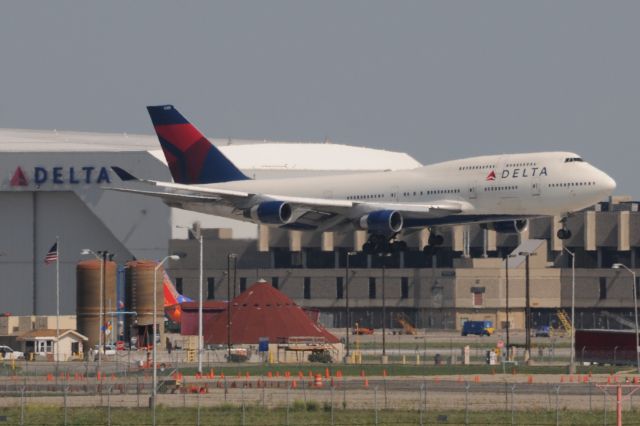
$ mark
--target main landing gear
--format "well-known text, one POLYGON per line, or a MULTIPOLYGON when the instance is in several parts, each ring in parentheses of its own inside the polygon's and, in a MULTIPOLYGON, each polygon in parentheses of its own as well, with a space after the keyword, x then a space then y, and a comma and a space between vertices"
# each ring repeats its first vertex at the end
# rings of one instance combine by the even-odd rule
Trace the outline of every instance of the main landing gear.
POLYGON ((568 218, 569 217, 564 217, 561 219, 562 227, 562 228, 557 231, 557 237, 561 240, 565 240, 571 238, 572 234, 570 230, 568 229, 567 228, 566 222, 568 218))
POLYGON ((407 250, 407 244, 403 241, 395 240, 396 234, 390 238, 382 235, 371 234, 367 242, 363 245, 362 250, 365 254, 380 254, 401 252, 407 250))
POLYGON ((444 238, 441 234, 437 234, 432 229, 429 235, 428 242, 423 248, 423 252, 426 254, 434 254, 437 249, 437 247, 441 246, 444 242, 444 238))

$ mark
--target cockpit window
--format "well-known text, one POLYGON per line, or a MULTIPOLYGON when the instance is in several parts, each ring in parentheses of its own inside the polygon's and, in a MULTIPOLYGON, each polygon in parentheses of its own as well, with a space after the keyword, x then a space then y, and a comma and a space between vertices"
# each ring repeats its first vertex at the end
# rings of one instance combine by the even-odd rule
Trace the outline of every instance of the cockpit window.
POLYGON ((583 162, 584 160, 582 158, 578 157, 570 157, 565 159, 565 163, 572 162, 583 162))

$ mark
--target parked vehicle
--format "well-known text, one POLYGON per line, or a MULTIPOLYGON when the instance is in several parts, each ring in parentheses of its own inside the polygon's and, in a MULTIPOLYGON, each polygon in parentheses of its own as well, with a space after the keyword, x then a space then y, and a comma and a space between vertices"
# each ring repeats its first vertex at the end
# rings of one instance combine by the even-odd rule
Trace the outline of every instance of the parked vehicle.
POLYGON ((0 345, 0 356, 5 360, 20 359, 24 358, 24 353, 22 352, 13 350, 12 348, 8 346, 0 345))
POLYGON ((463 325, 461 335, 464 336, 471 334, 482 336, 490 336, 494 333, 495 329, 491 321, 466 321, 463 325))
MULTIPOLYGON (((116 355, 117 350, 115 345, 107 344, 108 345, 104 345, 104 351, 101 351, 103 356, 112 356, 116 355)), ((94 355, 95 353, 94 359, 98 360, 98 352, 101 348, 101 346, 97 345, 95 345, 93 349, 94 355)))
POLYGON ((535 331, 535 337, 550 337, 550 326, 539 326, 535 331))

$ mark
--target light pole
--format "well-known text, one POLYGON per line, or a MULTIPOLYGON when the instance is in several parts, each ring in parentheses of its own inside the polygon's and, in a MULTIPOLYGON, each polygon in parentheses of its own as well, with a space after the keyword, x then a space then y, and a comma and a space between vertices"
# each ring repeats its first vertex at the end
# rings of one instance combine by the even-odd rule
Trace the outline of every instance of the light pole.
POLYGON ((382 267, 382 351, 383 363, 386 363, 386 297, 385 293, 386 283, 386 258, 392 255, 389 253, 381 253, 382 267))
POLYGON ((509 310, 509 259, 516 256, 512 254, 505 255, 505 262, 506 292, 505 296, 506 298, 505 302, 506 302, 505 312, 506 316, 506 339, 507 359, 509 359, 510 353, 509 355, 510 341, 510 333, 509 310))
POLYGON ((565 247, 562 248, 572 257, 572 285, 571 308, 571 327, 570 334, 571 340, 570 363, 570 374, 575 374, 576 369, 575 368, 575 253, 569 250, 565 247))
POLYGON ((203 237, 201 229, 197 221, 195 222, 192 228, 185 227, 180 225, 175 226, 178 228, 187 228, 191 234, 198 240, 199 244, 199 282, 198 315, 198 372, 202 374, 202 359, 204 347, 203 342, 203 237))
POLYGON ((632 275, 633 279, 632 286, 633 290, 634 310, 635 324, 636 358, 636 363, 637 371, 640 375, 640 348, 639 335, 638 316, 637 293, 636 275, 635 272, 623 264, 619 263, 612 264, 612 269, 618 269, 622 268, 628 271, 632 275))
POLYGON ((107 251, 100 251, 96 252, 90 249, 81 249, 81 255, 92 255, 101 262, 100 267, 101 270, 100 275, 99 307, 99 325, 98 360, 98 372, 101 368, 102 352, 104 349, 103 337, 104 313, 104 289, 106 270, 106 258, 111 254, 107 251))
POLYGON ((535 253, 527 252, 519 252, 518 254, 521 256, 525 256, 525 307, 525 358, 526 362, 530 362, 531 352, 531 318, 530 295, 530 271, 529 258, 536 255, 535 253))
POLYGON ((167 260, 179 260, 180 256, 174 254, 174 255, 165 256, 156 266, 154 269, 153 301, 153 324, 152 328, 153 340, 153 352, 152 356, 153 360, 153 378, 152 397, 153 419, 153 425, 156 425, 156 410, 157 388, 157 338, 156 340, 158 326, 157 325, 157 272, 167 260))
POLYGON ((345 338, 346 350, 345 362, 348 363, 349 351, 349 341, 350 327, 350 323, 349 316, 350 318, 349 301, 349 284, 350 278, 349 274, 350 264, 350 257, 357 254, 357 252, 353 252, 347 251, 346 254, 345 282, 345 303, 346 313, 345 330, 346 334, 345 338))
MULTIPOLYGON (((230 268, 230 264, 232 257, 235 264, 237 255, 234 253, 228 253, 227 258, 227 292, 228 296, 227 313, 227 344, 228 348, 227 361, 231 363, 231 348, 232 344, 231 337, 231 325, 232 327, 231 318, 231 312, 232 306, 231 291, 230 284, 231 286, 230 268)), ((235 293, 235 275, 234 277, 234 295, 235 293)))

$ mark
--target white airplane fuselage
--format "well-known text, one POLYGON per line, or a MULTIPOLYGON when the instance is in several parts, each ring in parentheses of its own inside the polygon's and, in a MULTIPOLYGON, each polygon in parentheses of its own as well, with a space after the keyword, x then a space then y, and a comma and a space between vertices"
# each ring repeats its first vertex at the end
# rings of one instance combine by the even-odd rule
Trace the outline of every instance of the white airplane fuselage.
MULTIPOLYGON (((269 200, 269 194, 280 194, 290 196, 349 201, 373 206, 380 204, 387 206, 437 203, 443 201, 459 202, 464 208, 459 214, 471 219, 459 222, 481 222, 490 221, 492 217, 527 217, 563 215, 588 207, 611 195, 616 185, 615 181, 604 172, 584 161, 576 154, 568 152, 544 152, 538 153, 495 155, 484 156, 448 161, 420 167, 412 170, 363 173, 313 177, 237 181, 197 186, 249 192, 269 200)), ((214 203, 195 203, 184 203, 183 208, 243 220, 252 220, 239 214, 237 208, 214 203)), ((355 209, 354 216, 360 213, 355 209)))

